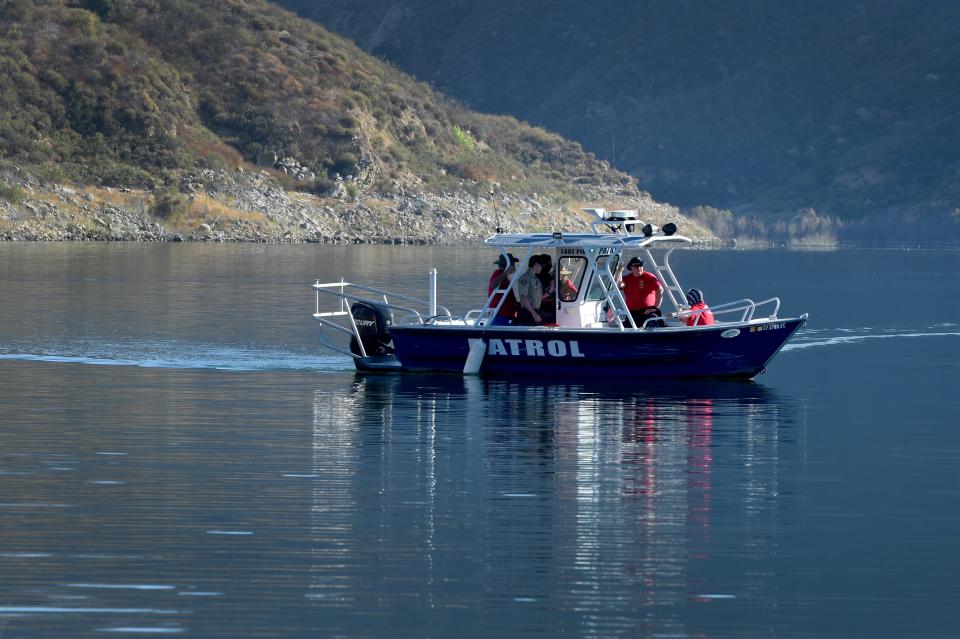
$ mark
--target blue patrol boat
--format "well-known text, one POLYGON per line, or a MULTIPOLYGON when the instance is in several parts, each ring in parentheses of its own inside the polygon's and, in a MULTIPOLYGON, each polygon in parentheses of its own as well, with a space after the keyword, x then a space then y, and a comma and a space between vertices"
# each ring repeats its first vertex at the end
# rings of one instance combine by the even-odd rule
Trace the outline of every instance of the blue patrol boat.
POLYGON ((518 289, 519 274, 509 278, 509 288, 492 292, 483 307, 457 315, 436 302, 436 270, 431 271, 428 299, 419 299, 345 281, 313 284, 321 345, 352 357, 359 371, 437 371, 498 376, 553 374, 569 381, 628 376, 632 378, 752 378, 762 372, 795 331, 805 323, 807 315, 779 318, 780 299, 774 297, 757 302, 746 298, 709 307, 711 324, 698 320, 707 311, 700 305, 692 307, 669 261, 676 248, 691 244, 672 223, 660 228, 637 219, 636 212, 586 209, 595 215, 590 232, 496 234, 485 242, 502 254, 501 264, 509 264, 515 253, 523 265, 534 255, 549 255, 558 275, 548 291, 550 324, 528 326, 502 325, 494 320, 518 289), (618 274, 627 256, 640 257, 660 283, 663 295, 659 314, 640 321, 630 313, 618 274), (337 298, 336 310, 321 310, 321 299, 337 298), (349 337, 348 347, 328 338, 331 331, 349 337))

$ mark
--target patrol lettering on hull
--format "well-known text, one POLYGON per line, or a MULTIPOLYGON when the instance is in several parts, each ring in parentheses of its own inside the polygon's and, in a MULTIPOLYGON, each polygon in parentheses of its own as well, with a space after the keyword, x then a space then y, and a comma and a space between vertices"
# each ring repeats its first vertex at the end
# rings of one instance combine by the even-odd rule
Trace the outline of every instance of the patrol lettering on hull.
POLYGON ((580 351, 578 341, 551 340, 547 341, 528 339, 489 339, 487 355, 516 356, 539 357, 565 357, 582 358, 586 356, 580 351))

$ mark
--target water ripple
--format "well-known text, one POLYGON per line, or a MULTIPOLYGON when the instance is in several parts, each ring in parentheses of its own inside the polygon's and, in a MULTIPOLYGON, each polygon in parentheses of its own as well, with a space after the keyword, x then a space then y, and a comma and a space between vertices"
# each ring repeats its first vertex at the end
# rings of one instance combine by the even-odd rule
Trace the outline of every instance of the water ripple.
POLYGON ((868 327, 800 330, 781 350, 784 351, 799 350, 814 347, 820 347, 863 342, 868 340, 927 337, 953 337, 960 336, 960 332, 945 330, 956 325, 947 323, 942 323, 918 330, 914 329, 881 329, 868 327))
POLYGON ((112 343, 82 341, 76 344, 56 345, 0 345, 0 360, 8 360, 112 366, 177 369, 210 369, 230 371, 301 371, 334 372, 353 371, 354 365, 348 357, 323 354, 316 354, 269 349, 186 343, 172 340, 112 343))

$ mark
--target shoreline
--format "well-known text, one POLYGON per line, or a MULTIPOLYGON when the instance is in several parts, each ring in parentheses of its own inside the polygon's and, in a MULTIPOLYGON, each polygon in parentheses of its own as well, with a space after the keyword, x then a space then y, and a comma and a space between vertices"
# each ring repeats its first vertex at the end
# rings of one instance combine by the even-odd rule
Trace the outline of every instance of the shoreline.
POLYGON ((264 243, 303 244, 459 245, 482 241, 500 230, 504 232, 559 231, 588 232, 591 216, 580 209, 597 205, 610 209, 638 209, 643 220, 658 225, 673 222, 698 244, 725 244, 702 227, 681 215, 676 207, 654 201, 649 194, 630 187, 578 185, 565 194, 518 194, 502 189, 479 193, 480 184, 464 182, 458 191, 428 192, 419 182, 391 184, 388 193, 362 193, 350 198, 348 189, 338 189, 336 195, 325 197, 282 189, 267 173, 238 169, 234 172, 200 169, 182 177, 178 189, 161 192, 119 188, 41 183, 19 173, 14 180, 6 178, 19 197, 0 199, 0 241, 90 241, 264 243), (174 204, 162 207, 163 199, 174 204))

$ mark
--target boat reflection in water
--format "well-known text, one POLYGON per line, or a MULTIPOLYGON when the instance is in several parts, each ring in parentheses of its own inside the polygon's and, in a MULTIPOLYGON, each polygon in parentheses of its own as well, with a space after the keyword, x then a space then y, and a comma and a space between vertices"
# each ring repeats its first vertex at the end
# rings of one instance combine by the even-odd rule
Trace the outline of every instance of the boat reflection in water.
POLYGON ((315 396, 313 533, 316 544, 312 597, 344 612, 343 631, 353 623, 345 611, 373 613, 385 626, 403 621, 413 634, 468 626, 480 634, 524 630, 543 634, 579 628, 586 634, 606 635, 619 631, 695 632, 701 604, 751 593, 769 598, 762 570, 731 571, 731 562, 765 558, 776 552, 776 495, 785 489, 779 468, 799 458, 803 434, 802 407, 753 382, 677 382, 666 384, 545 384, 453 376, 358 376, 348 397, 319 393, 315 396))

